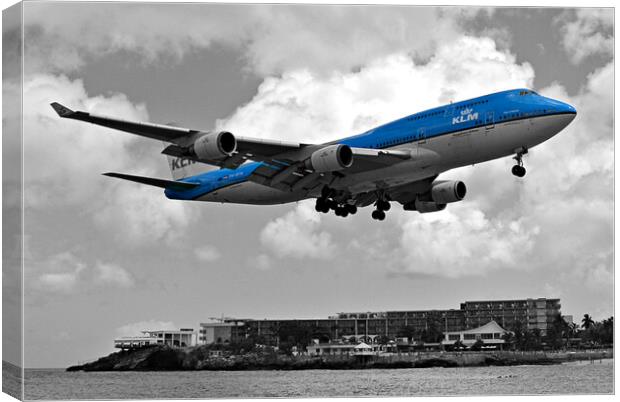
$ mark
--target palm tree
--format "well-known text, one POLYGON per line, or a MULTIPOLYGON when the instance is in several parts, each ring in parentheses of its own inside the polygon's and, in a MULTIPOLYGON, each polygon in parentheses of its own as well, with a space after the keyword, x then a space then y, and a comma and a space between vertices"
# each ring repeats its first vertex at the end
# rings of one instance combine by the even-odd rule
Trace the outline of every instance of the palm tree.
POLYGON ((589 314, 584 314, 584 316, 582 320, 582 324, 581 327, 587 330, 588 329, 594 324, 594 321, 589 314))

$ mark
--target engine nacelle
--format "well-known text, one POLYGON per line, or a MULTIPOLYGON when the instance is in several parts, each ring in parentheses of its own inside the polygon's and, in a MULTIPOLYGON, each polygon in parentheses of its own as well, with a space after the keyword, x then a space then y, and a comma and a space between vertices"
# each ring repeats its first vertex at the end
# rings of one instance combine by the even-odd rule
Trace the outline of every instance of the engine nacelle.
POLYGON ((442 211, 446 208, 446 204, 439 204, 432 201, 421 201, 417 199, 404 205, 404 210, 416 210, 420 213, 426 213, 442 211))
POLYGON ((236 139, 232 133, 224 131, 223 132, 206 134, 198 138, 194 143, 190 149, 190 152, 200 159, 213 160, 221 159, 232 155, 236 149, 237 144, 236 139))
POLYGON ((467 191, 464 183, 460 181, 437 181, 433 182, 431 190, 431 197, 434 202, 438 204, 445 204, 460 201, 465 197, 467 191))
POLYGON ((306 163, 307 167, 319 173, 342 170, 351 166, 353 162, 353 154, 351 149, 349 146, 341 144, 335 144, 323 148, 314 152, 306 163))

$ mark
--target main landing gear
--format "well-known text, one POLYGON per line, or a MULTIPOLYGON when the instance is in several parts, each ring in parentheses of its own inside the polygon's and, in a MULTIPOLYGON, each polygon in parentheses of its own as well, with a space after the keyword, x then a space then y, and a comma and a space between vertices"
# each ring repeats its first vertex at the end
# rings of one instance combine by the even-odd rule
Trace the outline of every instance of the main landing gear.
POLYGON ((345 217, 349 215, 353 215, 357 212, 357 208, 355 205, 344 203, 339 203, 330 197, 332 196, 331 191, 326 187, 322 192, 321 197, 317 198, 315 206, 315 210, 318 212, 327 213, 331 210, 335 211, 336 216, 345 217))
POLYGON ((521 148, 517 150, 516 156, 512 158, 516 160, 517 164, 512 167, 512 174, 515 176, 520 177, 524 177, 526 173, 526 169, 523 165, 522 156, 528 152, 527 148, 521 148))
POLYGON ((385 211, 389 210, 391 206, 388 200, 380 199, 375 203, 376 208, 377 209, 373 211, 371 215, 373 219, 382 221, 384 220, 386 216, 385 211))

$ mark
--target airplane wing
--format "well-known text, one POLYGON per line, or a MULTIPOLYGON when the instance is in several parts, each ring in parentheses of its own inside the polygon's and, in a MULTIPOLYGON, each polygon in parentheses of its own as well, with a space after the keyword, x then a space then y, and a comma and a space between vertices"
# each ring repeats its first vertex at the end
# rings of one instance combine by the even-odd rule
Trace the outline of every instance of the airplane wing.
POLYGON ((351 167, 339 171, 324 173, 316 173, 306 167, 305 161, 312 153, 326 146, 324 145, 307 145, 303 157, 289 158, 278 155, 265 163, 253 172, 249 180, 285 191, 311 190, 316 187, 331 183, 334 179, 361 172, 383 168, 411 158, 411 153, 409 149, 395 150, 381 150, 366 148, 351 148, 353 155, 354 161, 351 167))
MULTIPOLYGON (((330 144, 310 144, 235 136, 237 149, 229 155, 219 158, 200 158, 188 154, 188 149, 198 139, 210 133, 198 130, 159 124, 135 122, 73 110, 54 101, 51 106, 60 117, 82 121, 170 143, 161 153, 168 155, 190 159, 195 161, 232 169, 237 167, 249 160, 264 162, 253 173, 249 180, 285 191, 309 190, 319 185, 328 184, 335 178, 370 170, 379 169, 411 158, 410 149, 394 150, 381 150, 365 148, 351 148, 355 160, 351 167, 336 172, 318 173, 307 167, 305 162, 315 153, 330 144)), ((128 180, 133 179, 122 177, 128 180)))
POLYGON ((236 136, 237 148, 234 154, 228 158, 216 159, 203 159, 193 158, 185 154, 187 146, 198 137, 207 133, 203 131, 167 125, 129 121, 105 116, 97 115, 82 111, 74 111, 54 101, 51 106, 60 117, 88 122, 94 124, 166 142, 173 143, 161 152, 172 156, 183 157, 205 163, 230 168, 235 168, 249 159, 259 161, 269 161, 274 156, 297 150, 307 145, 295 142, 291 142, 257 139, 236 136))

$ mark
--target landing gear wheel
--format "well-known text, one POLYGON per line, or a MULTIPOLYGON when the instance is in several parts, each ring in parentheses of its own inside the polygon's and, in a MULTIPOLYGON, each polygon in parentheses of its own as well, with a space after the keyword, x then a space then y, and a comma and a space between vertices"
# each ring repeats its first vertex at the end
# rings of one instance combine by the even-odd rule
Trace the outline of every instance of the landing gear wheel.
POLYGON ((354 205, 350 204, 346 204, 345 207, 348 213, 352 215, 356 214, 357 210, 357 207, 354 205))
POLYGON ((380 200, 378 201, 377 202, 377 209, 380 210, 385 211, 389 211, 391 206, 389 202, 385 200, 380 200))
POLYGON ((373 219, 382 221, 383 220, 384 220, 386 215, 384 214, 386 213, 381 210, 374 210, 371 215, 373 219))
POLYGON ((322 212, 325 205, 325 200, 321 198, 317 198, 315 205, 315 210, 318 212, 322 212))
POLYGON ((528 152, 527 148, 523 147, 520 148, 514 151, 518 152, 516 154, 513 158, 517 163, 517 165, 513 166, 512 170, 512 174, 518 177, 523 177, 526 173, 526 169, 524 168, 522 159, 523 155, 528 153, 528 152))
POLYGON ((318 212, 324 213, 328 213, 330 209, 328 200, 321 198, 317 198, 315 206, 315 210, 318 212))
POLYGON ((524 177, 526 173, 526 169, 522 166, 518 165, 514 165, 512 169, 512 174, 518 177, 524 177))
POLYGON ((349 213, 345 207, 340 207, 340 206, 335 209, 335 214, 338 216, 343 217, 347 217, 349 213))

